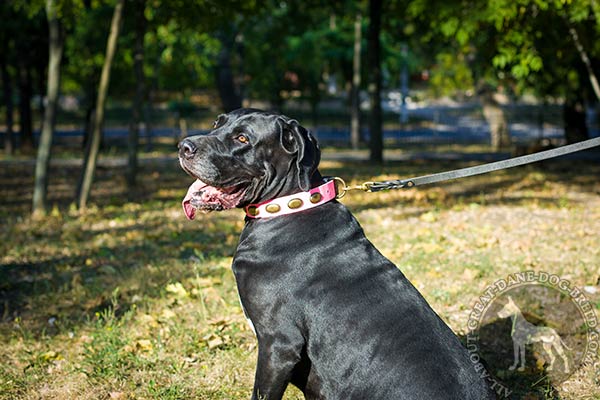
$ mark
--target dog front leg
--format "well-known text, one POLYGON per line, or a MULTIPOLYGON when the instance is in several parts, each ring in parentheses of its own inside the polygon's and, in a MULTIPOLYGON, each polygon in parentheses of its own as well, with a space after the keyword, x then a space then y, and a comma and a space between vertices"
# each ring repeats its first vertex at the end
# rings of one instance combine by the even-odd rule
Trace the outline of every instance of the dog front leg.
POLYGON ((259 352, 252 400, 277 400, 281 399, 291 379, 294 368, 300 360, 300 354, 302 347, 302 343, 297 343, 293 344, 287 341, 263 340, 259 345, 259 352))

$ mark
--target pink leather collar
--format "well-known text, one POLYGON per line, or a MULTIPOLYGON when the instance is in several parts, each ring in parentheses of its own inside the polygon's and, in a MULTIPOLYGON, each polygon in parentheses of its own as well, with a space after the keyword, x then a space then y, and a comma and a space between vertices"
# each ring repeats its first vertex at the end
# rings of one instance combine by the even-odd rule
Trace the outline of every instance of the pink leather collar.
POLYGON ((335 180, 330 180, 324 184, 314 188, 307 192, 302 192, 295 194, 281 197, 258 204, 250 204, 244 208, 246 215, 250 218, 269 218, 296 213, 316 207, 326 203, 336 198, 336 187, 335 180))

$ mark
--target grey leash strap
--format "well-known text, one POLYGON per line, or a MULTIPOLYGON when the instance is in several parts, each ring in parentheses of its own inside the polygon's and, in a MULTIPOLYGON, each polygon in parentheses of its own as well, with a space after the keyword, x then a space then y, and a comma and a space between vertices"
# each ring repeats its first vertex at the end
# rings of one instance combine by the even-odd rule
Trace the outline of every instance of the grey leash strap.
POLYGON ((523 165, 580 151, 595 147, 600 145, 600 137, 594 138, 557 148, 495 162, 439 173, 406 179, 375 182, 367 182, 359 187, 346 188, 347 190, 354 189, 361 189, 370 192, 375 192, 385 190, 406 188, 450 180, 482 174, 523 165))

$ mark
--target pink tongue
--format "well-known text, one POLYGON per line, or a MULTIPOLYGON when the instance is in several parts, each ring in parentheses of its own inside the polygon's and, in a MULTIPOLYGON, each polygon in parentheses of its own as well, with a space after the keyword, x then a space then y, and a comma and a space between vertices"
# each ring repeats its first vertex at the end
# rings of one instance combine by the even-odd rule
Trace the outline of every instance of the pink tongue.
POLYGON ((200 180, 196 180, 189 188, 182 202, 183 209, 186 216, 189 220, 193 220, 195 218, 196 210, 194 206, 190 203, 195 193, 200 191, 204 188, 209 186, 200 180))

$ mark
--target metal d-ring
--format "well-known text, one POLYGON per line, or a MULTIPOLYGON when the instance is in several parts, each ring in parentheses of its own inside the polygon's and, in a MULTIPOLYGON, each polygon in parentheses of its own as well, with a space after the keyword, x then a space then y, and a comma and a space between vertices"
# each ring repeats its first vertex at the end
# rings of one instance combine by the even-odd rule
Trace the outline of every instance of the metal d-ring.
POLYGON ((346 193, 348 189, 345 182, 342 178, 338 177, 332 177, 332 179, 335 183, 336 199, 340 199, 345 196, 346 193))

